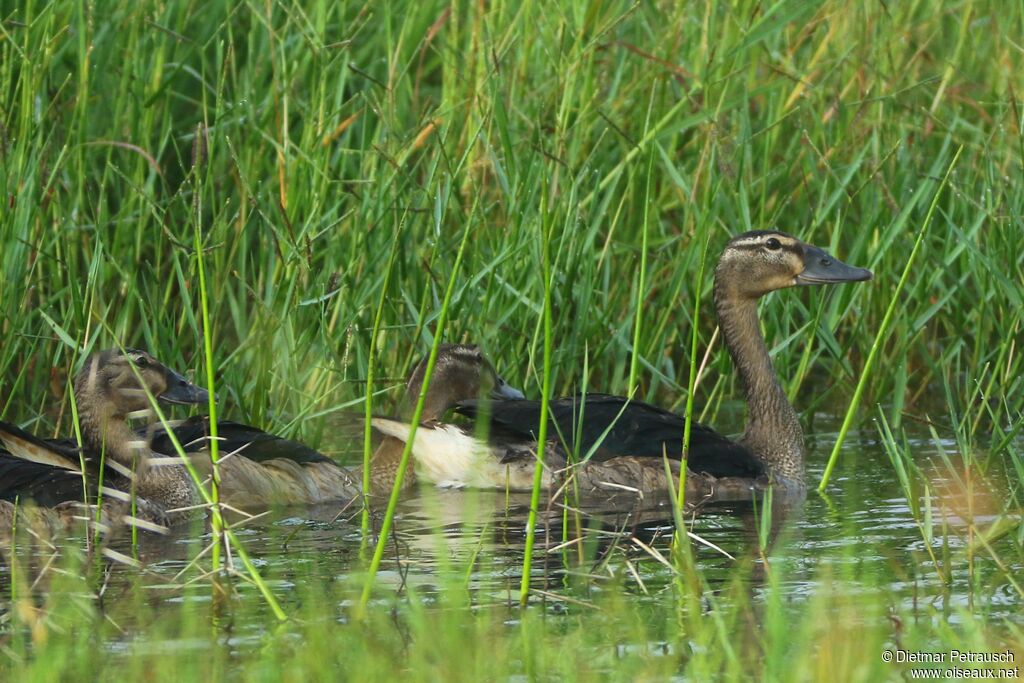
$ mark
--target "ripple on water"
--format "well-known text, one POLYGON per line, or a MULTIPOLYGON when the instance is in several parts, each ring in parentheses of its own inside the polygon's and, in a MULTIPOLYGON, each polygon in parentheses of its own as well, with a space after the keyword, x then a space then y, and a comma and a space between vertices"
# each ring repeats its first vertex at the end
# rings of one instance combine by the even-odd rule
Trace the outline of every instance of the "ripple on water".
MULTIPOLYGON (((854 435, 844 448, 837 477, 825 497, 811 491, 801 504, 773 509, 766 548, 761 545, 762 510, 751 503, 709 506, 693 518, 692 531, 737 559, 732 561, 716 550, 697 543, 693 546, 708 585, 727 601, 731 592, 718 589, 737 581, 748 584, 750 595, 763 602, 768 594, 767 571, 775 571, 777 584, 793 604, 809 601, 826 581, 841 587, 850 599, 879 596, 896 609, 929 610, 955 619, 957 610, 969 608, 975 588, 962 571, 944 585, 928 554, 929 548, 884 454, 872 435, 854 435)), ((378 578, 374 604, 393 608, 395 591, 413 589, 431 605, 440 591, 441 577, 460 576, 475 605, 503 604, 517 600, 527 522, 528 498, 524 495, 424 488, 400 504, 393 542, 389 544, 378 578)), ((632 600, 657 602, 674 577, 663 565, 674 529, 670 508, 655 508, 637 516, 632 510, 610 507, 591 510, 579 521, 586 533, 578 537, 575 516, 545 510, 538 525, 537 550, 530 578, 533 587, 574 599, 576 586, 586 586, 585 600, 598 600, 604 592, 628 590, 632 600)), ((274 511, 237 530, 255 566, 268 576, 268 584, 286 600, 314 582, 360 582, 359 558, 363 539, 358 511, 349 510, 339 517, 341 506, 325 506, 321 509, 274 511)), ((156 598, 153 610, 180 604, 209 605, 211 592, 184 589, 179 574, 189 575, 190 563, 210 542, 209 533, 192 537, 187 530, 164 538, 147 538, 134 550, 122 541, 117 549, 137 557, 146 567, 145 582, 156 598)), ((1010 582, 983 580, 988 612, 1018 618, 1020 596, 1010 582)), ((943 542, 951 553, 961 552, 967 545, 962 519, 936 514, 932 549, 939 558, 943 542)), ((819 480, 833 436, 823 432, 808 439, 815 447, 808 470, 811 484, 819 480)), ((169 651, 201 650, 211 646, 207 640, 169 639, 144 645, 169 651)), ((138 576, 136 569, 112 564, 108 591, 115 593, 138 576)), ((235 635, 240 648, 266 626, 254 622, 235 635)), ((992 574, 990 557, 981 552, 975 554, 984 578, 992 574)), ((926 456, 936 444, 923 436, 912 443, 926 456)), ((259 604, 257 588, 240 582, 238 590, 259 604)), ((331 598, 341 621, 352 604, 331 598)), ((553 615, 566 608, 558 599, 543 600, 553 615)), ((117 622, 130 632, 133 614, 120 613, 117 622)), ((975 518, 976 524, 991 524, 999 516, 986 513, 975 518)), ((9 581, 9 569, 0 566, 0 581, 9 581)), ((130 645, 114 642, 111 651, 124 651, 130 645)), ((81 545, 81 539, 67 539, 65 545, 81 545)), ((44 562, 48 551, 33 549, 44 562)), ((629 643, 623 647, 656 647, 629 643)))

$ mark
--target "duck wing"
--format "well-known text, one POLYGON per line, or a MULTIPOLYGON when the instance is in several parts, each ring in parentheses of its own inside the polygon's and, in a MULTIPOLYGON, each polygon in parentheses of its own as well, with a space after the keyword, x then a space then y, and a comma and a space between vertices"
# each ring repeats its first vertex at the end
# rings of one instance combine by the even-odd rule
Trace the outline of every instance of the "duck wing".
POLYGON ((90 496, 96 493, 94 486, 101 482, 107 490, 119 488, 125 490, 131 485, 126 468, 110 460, 104 460, 100 454, 90 450, 79 448, 76 441, 70 438, 48 439, 39 438, 12 424, 0 420, 0 455, 26 464, 21 468, 8 461, 0 475, 0 499, 7 495, 30 495, 19 492, 29 479, 38 482, 39 494, 30 496, 40 504, 49 505, 45 501, 49 499, 40 492, 48 485, 55 487, 49 496, 62 499, 55 501, 73 500, 82 501, 82 463, 90 486, 90 496), (11 482, 1 479, 11 475, 11 482), (77 479, 77 484, 66 483, 77 479), (65 471, 72 477, 64 476, 65 471))
POLYGON ((31 499, 42 507, 52 507, 64 502, 74 501, 81 502, 85 500, 85 492, 82 476, 64 467, 46 464, 20 458, 0 449, 0 500, 23 503, 31 499))
MULTIPOLYGON (((685 424, 683 417, 653 405, 619 396, 600 394, 589 394, 555 399, 549 402, 548 437, 561 439, 567 452, 578 452, 581 458, 593 451, 590 461, 601 462, 624 456, 661 458, 663 453, 676 460, 680 460, 685 424)), ((691 435, 688 468, 692 471, 710 474, 716 477, 757 477, 764 473, 764 466, 748 449, 705 426, 695 422, 691 426, 691 435)), ((533 400, 490 400, 486 407, 479 401, 460 402, 455 408, 456 412, 474 419, 487 419, 507 430, 532 435, 536 432, 541 416, 541 402, 533 400)))
MULTIPOLYGON (((333 463, 331 459, 317 451, 299 442, 274 435, 252 426, 230 421, 217 421, 219 452, 223 456, 238 451, 240 455, 257 462, 283 458, 300 464, 333 463)), ((174 435, 187 453, 196 453, 206 450, 210 432, 209 416, 195 416, 170 425, 174 435)), ((177 453, 170 436, 159 424, 155 430, 144 429, 139 431, 140 436, 150 436, 152 451, 171 456, 177 453)))
POLYGON ((59 439, 49 440, 39 438, 12 424, 0 421, 0 442, 5 448, 4 454, 17 459, 72 471, 80 475, 81 471, 80 451, 72 439, 59 439))

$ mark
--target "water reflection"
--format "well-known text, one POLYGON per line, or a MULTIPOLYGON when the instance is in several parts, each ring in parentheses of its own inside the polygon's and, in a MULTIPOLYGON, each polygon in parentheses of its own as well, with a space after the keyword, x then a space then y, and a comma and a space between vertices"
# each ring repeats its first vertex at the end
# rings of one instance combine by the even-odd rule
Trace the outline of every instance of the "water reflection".
MULTIPOLYGON (((816 591, 824 571, 853 599, 883 586, 894 606, 915 608, 928 603, 955 618, 955 606, 969 604, 975 589, 965 572, 953 572, 945 584, 934 569, 921 529, 907 505, 888 460, 870 435, 859 439, 855 434, 847 443, 835 483, 826 497, 812 491, 805 499, 706 504, 686 514, 690 530, 702 539, 691 545, 709 590, 715 592, 741 578, 756 601, 761 601, 765 583, 773 571, 790 601, 802 601, 816 591)), ((413 589, 429 600, 441 577, 462 576, 477 605, 511 603, 518 592, 528 520, 528 495, 422 487, 399 505, 395 529, 378 580, 382 601, 392 601, 396 591, 413 589)), ((537 542, 530 584, 542 594, 584 599, 574 586, 599 591, 605 582, 614 581, 634 592, 637 600, 657 600, 659 592, 672 584, 674 573, 664 566, 674 528, 671 506, 664 502, 637 506, 630 496, 589 502, 577 508, 546 504, 538 517, 537 542)), ((297 585, 318 581, 328 583, 358 578, 363 540, 358 511, 335 504, 310 508, 275 509, 235 530, 259 568, 267 571, 273 588, 285 601, 297 585)), ((209 530, 201 525, 162 537, 143 534, 135 547, 124 537, 113 548, 143 565, 141 570, 116 562, 105 562, 103 600, 114 605, 140 573, 151 588, 147 605, 156 612, 185 600, 210 600, 209 589, 193 590, 187 584, 199 575, 192 562, 210 545, 209 530)), ((995 615, 1016 615, 1020 597, 1010 585, 995 585, 987 608, 995 615)), ((966 544, 953 515, 936 521, 936 546, 943 543, 951 553, 966 544)), ((41 544, 31 550, 36 570, 46 566, 54 552, 41 544)), ((812 461, 821 463, 834 435, 821 433, 815 441, 824 444, 812 461)), ((0 570, 1 591, 9 590, 10 572, 6 563, 0 570)), ((819 481, 822 468, 811 464, 808 481, 819 481)), ((84 540, 71 537, 60 545, 81 548, 84 540)), ((259 603, 254 588, 243 584, 240 590, 259 603)), ((118 617, 130 623, 130 610, 123 610, 118 617)), ((996 573, 984 569, 979 581, 996 573)), ((371 521, 379 526, 379 512, 371 521)), ((28 550, 19 546, 19 558, 28 550)))

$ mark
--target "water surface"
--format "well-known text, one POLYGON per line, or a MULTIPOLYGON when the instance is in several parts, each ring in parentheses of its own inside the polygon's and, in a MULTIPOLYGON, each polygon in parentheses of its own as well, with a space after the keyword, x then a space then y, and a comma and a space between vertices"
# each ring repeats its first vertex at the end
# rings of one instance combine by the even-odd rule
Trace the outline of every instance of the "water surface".
MULTIPOLYGON (((959 607, 969 607, 983 590, 987 615, 1021 621, 1019 597, 1000 577, 985 554, 977 555, 974 581, 961 569, 945 584, 934 569, 921 530, 894 475, 891 464, 872 433, 852 433, 843 447, 843 459, 826 497, 811 490, 803 500, 768 507, 752 502, 708 505, 686 516, 699 539, 692 546, 709 594, 717 600, 731 599, 725 587, 744 580, 754 604, 766 600, 768 577, 773 573, 793 610, 816 593, 824 576, 851 598, 881 595, 896 610, 957 621, 959 607), (769 526, 762 519, 767 509, 772 518, 769 526)), ((377 604, 391 610, 397 593, 412 590, 429 604, 439 597, 442 582, 459 576, 470 593, 472 608, 505 607, 516 602, 521 574, 529 497, 501 492, 440 489, 423 486, 399 505, 396 531, 378 577, 377 604)), ((582 515, 553 508, 545 511, 539 524, 536 558, 531 575, 534 601, 554 614, 583 608, 607 590, 627 591, 638 606, 658 604, 672 588, 673 574, 658 558, 669 556, 673 529, 671 509, 663 505, 644 509, 604 501, 590 505, 582 515)), ((362 539, 358 510, 332 506, 274 510, 240 528, 237 533, 285 606, 310 598, 301 588, 358 580, 362 539)), ((115 653, 137 638, 137 611, 119 601, 142 574, 150 620, 177 614, 183 602, 212 600, 207 583, 185 584, 197 574, 189 563, 209 540, 209 534, 182 530, 164 538, 148 537, 134 551, 124 538, 116 549, 139 559, 144 569, 109 562, 104 592, 105 605, 125 636, 109 643, 115 653)), ((966 544, 967 524, 956 504, 936 496, 932 548, 956 552, 966 544)), ((810 447, 809 482, 817 482, 835 435, 827 427, 807 439, 810 447)), ((230 646, 242 649, 258 641, 272 620, 268 615, 232 625, 230 646)), ((160 640, 151 647, 192 650, 214 646, 210 640, 160 640)), ((936 455, 927 434, 910 443, 920 463, 936 455)), ((973 514, 981 526, 996 516, 980 494, 973 514)), ((347 619, 350 606, 340 599, 329 611, 338 621, 347 619)), ((242 583, 238 590, 251 602, 261 603, 254 587, 242 583)), ((943 475, 935 474, 935 491, 943 489, 943 475)), ((5 565, 2 578, 9 583, 9 570, 5 565)))

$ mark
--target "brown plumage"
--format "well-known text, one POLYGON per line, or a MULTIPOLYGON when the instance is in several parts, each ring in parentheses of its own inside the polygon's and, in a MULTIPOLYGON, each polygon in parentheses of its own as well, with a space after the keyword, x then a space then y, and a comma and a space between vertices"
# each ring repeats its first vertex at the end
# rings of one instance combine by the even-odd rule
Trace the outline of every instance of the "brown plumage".
MULTIPOLYGON (((328 457, 302 443, 274 435, 245 424, 224 420, 217 423, 219 501, 229 506, 244 509, 263 508, 272 504, 301 505, 352 499, 360 494, 360 484, 349 470, 338 465, 328 457)), ((171 425, 171 432, 206 485, 212 480, 214 470, 209 449, 212 432, 208 416, 197 416, 171 425)), ((167 462, 178 459, 177 450, 169 433, 160 428, 153 431, 151 438, 151 450, 167 456, 167 462)))
MULTIPOLYGON (((510 386, 496 371, 493 364, 476 345, 458 344, 440 344, 420 419, 426 424, 434 424, 461 400, 488 396, 494 400, 523 398, 522 392, 510 386)), ((384 495, 392 489, 405 445, 404 440, 385 434, 371 461, 371 494, 384 495)), ((429 358, 423 358, 414 368, 408 379, 399 417, 403 420, 411 420, 424 383, 429 358)), ((415 482, 414 470, 406 473, 402 483, 402 490, 410 488, 415 482)))
MULTIPOLYGON (((768 485, 795 492, 803 491, 803 436, 799 421, 778 382, 758 323, 756 301, 768 292, 797 285, 828 284, 870 279, 871 271, 842 264, 820 249, 780 232, 764 231, 741 234, 727 244, 716 267, 714 297, 725 343, 737 367, 748 406, 748 422, 743 435, 736 443, 701 425, 693 425, 685 490, 688 500, 743 498, 768 485)), ((596 394, 552 400, 547 418, 549 440, 544 447, 544 487, 555 490, 570 482, 583 494, 629 489, 642 493, 662 493, 668 490, 662 453, 673 460, 672 478, 678 480, 685 420, 679 416, 628 398, 596 394)), ((489 439, 485 444, 474 437, 477 426, 426 424, 416 432, 414 450, 421 474, 440 485, 522 489, 530 487, 538 450, 535 435, 542 417, 540 401, 491 401, 484 411, 473 401, 462 401, 455 409, 480 422, 486 414, 489 439)), ((410 426, 400 421, 380 419, 373 422, 380 431, 400 440, 409 438, 410 426)))
MULTIPOLYGON (((221 450, 218 465, 220 479, 218 499, 225 504, 242 509, 254 509, 276 504, 291 505, 306 505, 350 500, 361 495, 361 483, 355 471, 341 466, 327 459, 310 462, 299 462, 288 457, 288 444, 295 443, 281 439, 281 456, 259 461, 247 458, 245 447, 235 453, 221 450)), ((212 477, 213 467, 208 452, 204 449, 190 454, 193 465, 206 478, 212 477)))
MULTIPOLYGON (((360 466, 342 467, 297 443, 269 435, 258 461, 253 459, 252 434, 240 434, 239 430, 256 430, 232 423, 229 430, 221 422, 217 428, 223 441, 220 448, 223 459, 220 463, 220 496, 222 501, 235 507, 246 508, 274 503, 309 504, 352 499, 362 494, 362 474, 360 466), (275 450, 282 456, 273 458, 275 450)), ((522 393, 508 386, 476 346, 443 343, 439 348, 431 381, 424 399, 423 419, 431 422, 440 418, 460 399, 490 394, 499 397, 522 397, 522 393)), ((375 497, 390 494, 396 478, 405 442, 385 435, 372 456, 369 493, 375 497)), ((411 417, 424 384, 427 359, 422 359, 411 372, 401 404, 401 416, 411 417)), ((192 461, 207 477, 213 472, 205 450, 192 461)), ((406 490, 415 484, 414 472, 409 470, 403 480, 401 489, 406 490)))
POLYGON ((96 519, 106 529, 126 520, 157 526, 170 522, 174 509, 192 506, 199 502, 197 491, 183 467, 156 466, 146 438, 130 429, 129 418, 145 418, 152 421, 151 398, 166 404, 204 402, 209 394, 142 351, 109 349, 90 356, 75 379, 74 388, 83 442, 81 451, 71 439, 42 440, 11 424, 0 422, 0 471, 0 519, 12 520, 16 501, 28 515, 51 522, 55 518, 68 525, 80 518, 96 519), (31 512, 30 501, 35 501, 36 512, 31 512), (128 517, 134 505, 134 518, 128 517))

